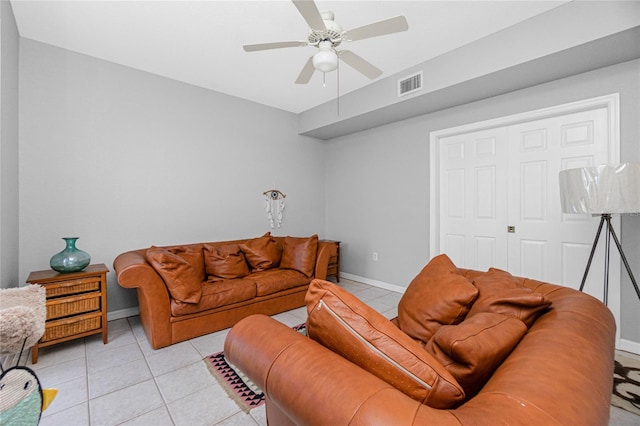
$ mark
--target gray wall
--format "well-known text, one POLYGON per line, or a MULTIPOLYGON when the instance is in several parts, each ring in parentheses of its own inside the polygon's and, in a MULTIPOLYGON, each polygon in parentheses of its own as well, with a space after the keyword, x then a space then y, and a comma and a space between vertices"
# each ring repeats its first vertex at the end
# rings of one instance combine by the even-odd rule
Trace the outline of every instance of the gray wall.
MULTIPOLYGON (((112 261, 120 252, 152 245, 214 241, 258 236, 270 229, 264 210, 262 192, 275 186, 288 196, 283 226, 273 234, 303 236, 324 232, 324 147, 320 142, 297 134, 297 120, 294 114, 181 83, 23 38, 20 47, 20 276, 23 281, 31 270, 48 269, 50 257, 64 247, 61 237, 78 236, 78 247, 90 253, 94 263, 102 262, 112 269, 112 261)), ((110 272, 108 291, 109 312, 137 306, 135 291, 120 288, 110 272)))
POLYGON ((18 124, 18 68, 19 37, 13 12, 8 0, 0 0, 0 7, 0 165, 0 288, 15 287, 20 283, 18 269, 19 254, 18 181, 18 143, 19 139, 18 124))
MULTIPOLYGON (((621 157, 623 161, 640 162, 640 61, 636 60, 541 85, 334 139, 328 142, 326 181, 326 229, 327 237, 341 240, 342 268, 344 272, 398 286, 405 287, 431 257, 429 250, 429 132, 612 93, 619 92, 621 107, 621 157), (375 251, 379 253, 379 261, 373 262, 370 255, 375 251)), ((622 296, 622 337, 640 343, 640 303, 623 271, 622 296)), ((640 277, 640 216, 624 217, 622 241, 635 275, 640 277)))

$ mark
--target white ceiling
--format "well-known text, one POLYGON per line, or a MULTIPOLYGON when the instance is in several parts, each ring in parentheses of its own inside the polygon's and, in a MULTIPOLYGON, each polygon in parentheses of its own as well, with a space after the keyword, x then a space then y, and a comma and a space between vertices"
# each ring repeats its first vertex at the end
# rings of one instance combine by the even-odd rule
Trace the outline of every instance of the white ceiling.
MULTIPOLYGON (((337 92, 335 72, 327 74, 324 88, 321 73, 316 72, 308 85, 295 85, 294 81, 308 58, 317 50, 312 46, 246 53, 241 45, 268 42, 306 40, 308 27, 290 0, 247 1, 137 0, 133 1, 55 0, 11 0, 20 36, 159 75, 296 113, 304 111, 335 98, 337 92)), ((380 78, 384 78, 495 32, 516 24, 567 2, 565 1, 329 1, 317 0, 318 9, 334 11, 337 22, 346 30, 398 15, 405 15, 409 24, 409 31, 351 43, 346 47, 385 71, 380 78)), ((346 65, 340 68, 340 94, 348 93, 371 83, 368 79, 346 65)))

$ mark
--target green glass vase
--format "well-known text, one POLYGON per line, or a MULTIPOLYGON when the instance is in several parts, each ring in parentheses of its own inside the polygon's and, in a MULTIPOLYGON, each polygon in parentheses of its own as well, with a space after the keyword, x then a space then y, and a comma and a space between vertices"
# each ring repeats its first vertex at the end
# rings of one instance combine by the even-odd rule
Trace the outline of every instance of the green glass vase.
POLYGON ((79 237, 65 237, 66 246, 64 250, 54 255, 50 260, 50 265, 53 270, 63 273, 75 272, 80 271, 89 265, 91 259, 89 253, 76 248, 76 242, 79 237))

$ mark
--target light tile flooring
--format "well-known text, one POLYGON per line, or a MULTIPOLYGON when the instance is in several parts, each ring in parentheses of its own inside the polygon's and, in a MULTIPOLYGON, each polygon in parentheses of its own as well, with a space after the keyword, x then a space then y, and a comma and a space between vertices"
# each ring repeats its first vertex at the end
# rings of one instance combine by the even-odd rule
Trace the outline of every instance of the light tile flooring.
MULTIPOLYGON (((99 335, 41 349, 38 362, 34 367, 44 387, 57 388, 59 393, 51 406, 44 412, 41 422, 42 426, 109 425, 189 425, 266 425, 264 405, 246 414, 230 399, 208 371, 203 357, 223 350, 223 345, 228 329, 157 350, 152 350, 137 317, 109 321, 109 343, 104 346, 99 335)), ((401 294, 343 279, 340 284, 375 309, 390 318, 397 316, 396 308, 401 294)), ((612 408, 610 425, 623 426, 640 425, 640 418, 620 409, 612 408)), ((293 326, 306 321, 305 307, 272 316, 287 325, 293 326)))

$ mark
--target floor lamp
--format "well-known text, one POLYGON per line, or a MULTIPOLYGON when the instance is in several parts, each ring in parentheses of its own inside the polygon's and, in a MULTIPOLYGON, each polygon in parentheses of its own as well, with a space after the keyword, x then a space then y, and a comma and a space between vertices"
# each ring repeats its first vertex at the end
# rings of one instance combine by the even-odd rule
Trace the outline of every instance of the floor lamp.
POLYGON ((564 170, 560 172, 560 188, 562 209, 564 213, 586 214, 601 215, 601 220, 593 244, 580 287, 581 292, 584 287, 585 283, 603 227, 606 226, 605 237, 604 303, 607 305, 611 236, 614 241, 637 294, 640 300, 640 290, 628 262, 618 238, 611 224, 611 214, 640 214, 640 164, 630 163, 616 165, 605 165, 564 170))

